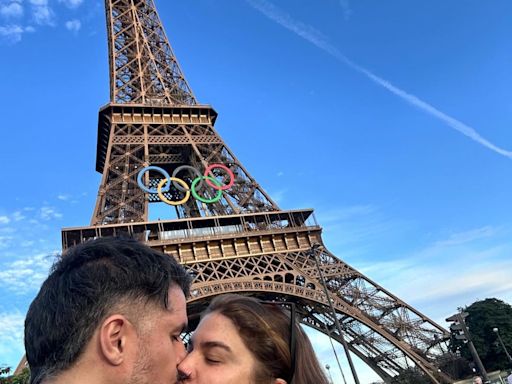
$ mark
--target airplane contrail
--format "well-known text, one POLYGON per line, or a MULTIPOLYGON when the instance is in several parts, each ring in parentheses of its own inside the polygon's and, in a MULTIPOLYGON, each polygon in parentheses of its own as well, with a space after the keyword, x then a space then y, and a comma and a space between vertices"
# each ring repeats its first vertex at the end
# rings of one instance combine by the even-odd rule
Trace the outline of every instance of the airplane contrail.
POLYGON ((389 91, 403 100, 445 123, 446 125, 468 137, 474 141, 501 155, 512 159, 512 152, 499 147, 483 137, 473 128, 439 110, 430 104, 394 85, 390 82, 376 75, 367 69, 357 64, 349 59, 339 50, 330 43, 319 31, 308 25, 294 19, 289 15, 281 10, 273 4, 265 0, 246 0, 251 6, 275 22, 293 32, 337 59, 356 71, 364 75, 373 82, 389 91))

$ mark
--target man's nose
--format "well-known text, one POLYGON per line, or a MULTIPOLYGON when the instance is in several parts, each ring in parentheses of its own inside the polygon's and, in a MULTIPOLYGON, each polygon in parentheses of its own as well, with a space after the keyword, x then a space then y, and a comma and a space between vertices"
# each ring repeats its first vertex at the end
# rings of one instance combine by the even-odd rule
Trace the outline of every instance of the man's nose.
POLYGON ((177 364, 180 364, 187 355, 187 352, 184 343, 179 343, 179 346, 177 347, 177 351, 176 355, 177 359, 177 364))

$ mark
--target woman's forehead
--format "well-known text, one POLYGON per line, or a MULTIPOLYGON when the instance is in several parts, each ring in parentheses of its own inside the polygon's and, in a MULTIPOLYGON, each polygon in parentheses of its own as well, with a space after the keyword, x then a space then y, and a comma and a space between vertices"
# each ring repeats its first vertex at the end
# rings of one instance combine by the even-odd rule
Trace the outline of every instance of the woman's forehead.
POLYGON ((194 344, 208 342, 222 342, 231 347, 232 348, 241 348, 245 347, 242 339, 239 334, 238 330, 234 323, 227 317, 217 312, 209 313, 202 318, 196 330, 192 336, 192 340, 194 344))

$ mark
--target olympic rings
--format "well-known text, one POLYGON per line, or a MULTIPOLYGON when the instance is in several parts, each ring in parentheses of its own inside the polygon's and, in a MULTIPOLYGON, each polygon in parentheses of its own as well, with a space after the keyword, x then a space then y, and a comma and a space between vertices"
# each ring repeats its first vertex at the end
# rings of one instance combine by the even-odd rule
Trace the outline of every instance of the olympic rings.
MULTIPOLYGON (((197 175, 197 177, 201 177, 202 176, 200 172, 195 168, 189 165, 182 165, 184 166, 180 166, 173 171, 172 176, 172 177, 176 178, 178 173, 182 170, 187 169, 189 169, 197 175)), ((173 186, 177 189, 183 192, 191 191, 188 188, 188 184, 184 189, 180 186, 178 182, 174 181, 173 182, 173 186)), ((201 180, 200 185, 197 187, 202 188, 203 184, 202 179, 201 180)))
POLYGON ((220 182, 216 179, 212 177, 208 176, 201 176, 200 178, 196 178, 192 183, 191 187, 192 195, 198 200, 205 203, 213 203, 219 200, 222 196, 222 190, 220 182), (216 186, 217 192, 216 196, 214 198, 210 199, 204 199, 198 195, 195 189, 196 184, 204 179, 206 179, 207 183, 211 180, 216 186))
POLYGON ((226 166, 222 164, 212 164, 207 167, 203 175, 195 168, 189 165, 184 165, 177 168, 172 172, 172 176, 165 170, 157 166, 147 166, 140 170, 137 176, 137 181, 138 185, 144 192, 152 194, 157 194, 161 201, 167 204, 175 206, 186 203, 189 199, 191 194, 197 200, 204 203, 214 203, 218 201, 222 198, 222 191, 229 189, 234 185, 235 177, 233 172, 226 166), (159 172, 164 178, 159 181, 157 188, 148 188, 142 181, 144 174, 151 170, 159 172), (209 175, 215 167, 222 169, 229 175, 230 179, 229 184, 223 185, 214 177, 209 175), (214 197, 210 199, 200 196, 197 190, 203 186, 203 179, 211 187, 217 191, 214 197), (177 173, 185 169, 191 170, 197 176, 192 182, 190 188, 185 180, 176 177, 177 173), (178 190, 186 194, 181 200, 175 201, 166 198, 163 192, 170 192, 171 184, 178 190))
MULTIPOLYGON (((139 186, 144 192, 154 194, 158 193, 158 191, 154 189, 150 189, 146 187, 142 181, 142 177, 147 171, 152 170, 159 172, 166 178, 164 179, 169 179, 170 177, 168 173, 163 169, 159 167, 155 166, 147 166, 139 171, 137 178, 137 182, 139 186)), ((168 192, 170 188, 170 183, 166 188, 161 191, 165 192, 168 192)))
POLYGON ((172 201, 167 199, 162 192, 162 186, 170 180, 176 182, 180 184, 187 190, 188 186, 185 181, 182 180, 174 177, 170 177, 169 179, 162 179, 159 183, 157 189, 158 195, 161 200, 162 201, 170 205, 176 206, 182 204, 184 204, 189 199, 190 195, 190 191, 188 190, 186 191, 185 196, 182 200, 176 201, 172 201))
MULTIPOLYGON (((235 179, 233 172, 226 166, 222 164, 212 164, 206 168, 204 175, 207 176, 210 171, 215 168, 219 168, 223 169, 227 172, 230 177, 231 181, 226 185, 224 187, 220 187, 220 190, 226 190, 232 187, 234 183, 235 179)), ((206 178, 206 183, 210 186, 215 189, 218 189, 209 181, 212 179, 206 178)))

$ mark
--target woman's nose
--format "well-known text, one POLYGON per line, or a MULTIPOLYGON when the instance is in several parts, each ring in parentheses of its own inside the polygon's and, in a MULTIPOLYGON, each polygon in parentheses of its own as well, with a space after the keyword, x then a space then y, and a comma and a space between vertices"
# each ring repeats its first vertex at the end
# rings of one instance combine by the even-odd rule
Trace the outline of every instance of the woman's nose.
POLYGON ((191 379, 193 375, 192 376, 193 371, 191 361, 191 356, 189 353, 178 365, 178 373, 179 371, 180 380, 191 379))

